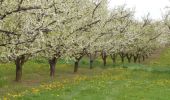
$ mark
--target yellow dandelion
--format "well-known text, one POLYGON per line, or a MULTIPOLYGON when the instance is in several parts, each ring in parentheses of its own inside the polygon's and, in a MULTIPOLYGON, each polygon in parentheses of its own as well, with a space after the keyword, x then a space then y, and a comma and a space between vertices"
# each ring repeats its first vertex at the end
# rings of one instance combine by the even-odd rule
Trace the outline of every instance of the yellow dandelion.
POLYGON ((8 100, 8 98, 7 97, 3 97, 3 100, 8 100))
POLYGON ((32 93, 37 93, 41 90, 38 89, 32 88, 32 93))

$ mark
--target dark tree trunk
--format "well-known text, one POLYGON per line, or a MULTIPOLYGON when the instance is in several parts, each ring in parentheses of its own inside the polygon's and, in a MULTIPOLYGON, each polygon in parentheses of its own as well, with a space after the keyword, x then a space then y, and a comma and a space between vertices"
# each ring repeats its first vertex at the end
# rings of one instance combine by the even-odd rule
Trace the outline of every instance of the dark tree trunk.
POLYGON ((105 57, 107 56, 103 57, 103 65, 106 66, 107 62, 107 57, 105 57))
POLYGON ((74 72, 75 74, 78 70, 79 65, 79 61, 76 61, 74 67, 74 72))
POLYGON ((132 54, 126 54, 126 56, 128 60, 129 63, 131 63, 132 54))
POLYGON ((90 69, 93 69, 93 62, 95 61, 91 60, 90 61, 90 69))
POLYGON ((55 67, 57 62, 57 58, 55 57, 53 57, 53 58, 49 60, 50 70, 50 76, 53 78, 55 75, 55 67))
POLYGON ((97 52, 93 53, 95 54, 90 53, 88 54, 90 61, 90 69, 93 69, 93 63, 96 58, 97 54, 97 52))
POLYGON ((22 65, 18 63, 16 65, 16 80, 17 82, 21 81, 22 73, 22 65))
POLYGON ((124 63, 124 57, 122 55, 121 58, 122 63, 124 63))
POLYGON ((90 61, 90 69, 93 69, 93 63, 94 59, 92 54, 89 55, 90 61))
POLYGON ((112 54, 110 55, 113 63, 114 65, 116 62, 116 56, 118 55, 114 54, 112 54))
POLYGON ((132 56, 134 57, 134 63, 137 63, 138 55, 134 56, 136 55, 132 56))
POLYGON ((143 54, 142 59, 144 62, 145 60, 145 56, 143 54))
POLYGON ((126 58, 128 59, 128 63, 131 63, 131 58, 126 58))
POLYGON ((81 55, 78 59, 77 57, 75 62, 74 69, 74 73, 77 73, 78 72, 79 64, 80 60, 82 59, 84 55, 81 55))
POLYGON ((124 53, 120 53, 120 55, 122 63, 124 63, 125 54, 124 53))
POLYGON ((107 60, 107 56, 105 51, 103 51, 102 54, 103 65, 106 66, 107 60))
POLYGON ((15 59, 16 71, 16 77, 15 81, 20 82, 22 77, 22 67, 25 62, 25 56, 20 56, 22 57, 17 57, 16 61, 15 59))

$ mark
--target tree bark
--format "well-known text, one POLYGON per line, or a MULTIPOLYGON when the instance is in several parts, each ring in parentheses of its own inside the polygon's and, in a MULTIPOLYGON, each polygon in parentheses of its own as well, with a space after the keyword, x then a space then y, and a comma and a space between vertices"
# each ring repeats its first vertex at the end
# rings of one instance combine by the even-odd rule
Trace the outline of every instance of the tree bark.
POLYGON ((94 58, 92 54, 89 54, 90 62, 90 69, 93 69, 93 64, 94 58))
POLYGON ((77 73, 78 72, 79 64, 80 60, 82 59, 84 55, 81 55, 78 59, 77 57, 75 62, 74 69, 74 73, 77 73))
POLYGON ((123 64, 124 62, 124 56, 121 56, 121 60, 123 64))
POLYGON ((57 62, 57 58, 55 57, 51 58, 53 59, 49 59, 50 71, 50 75, 52 79, 55 75, 55 67, 57 62))
POLYGON ((93 62, 95 61, 91 60, 90 61, 90 69, 93 69, 93 62))
POLYGON ((89 53, 88 56, 90 60, 89 63, 90 61, 89 65, 90 63, 90 69, 93 69, 93 63, 96 58, 97 54, 96 50, 94 53, 89 53))
POLYGON ((126 54, 126 56, 128 60, 129 63, 131 63, 132 54, 126 54))
POLYGON ((114 65, 116 62, 116 56, 118 55, 114 54, 112 54, 110 55, 113 63, 114 65))
POLYGON ((124 53, 120 53, 120 55, 122 63, 124 63, 125 54, 124 53))
POLYGON ((134 60, 134 63, 137 63, 138 55, 134 56, 136 55, 133 56, 134 60))
POLYGON ((105 51, 102 51, 102 55, 103 65, 106 66, 107 62, 107 56, 105 51))
POLYGON ((142 59, 142 61, 145 61, 145 56, 143 54, 142 59))
POLYGON ((16 77, 15 81, 20 82, 22 77, 22 67, 25 62, 25 56, 20 56, 22 57, 17 57, 16 61, 15 59, 16 71, 16 77))
POLYGON ((79 65, 79 61, 76 61, 75 64, 74 69, 74 73, 77 73, 79 65))

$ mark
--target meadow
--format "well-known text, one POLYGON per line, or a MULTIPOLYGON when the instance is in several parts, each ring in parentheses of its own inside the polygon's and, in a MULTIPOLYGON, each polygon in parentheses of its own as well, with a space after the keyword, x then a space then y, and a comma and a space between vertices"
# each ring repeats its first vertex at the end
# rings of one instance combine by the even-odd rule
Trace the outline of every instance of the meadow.
POLYGON ((88 58, 85 58, 81 61, 80 66, 78 73, 73 73, 73 62, 66 63, 65 61, 61 60, 57 63, 56 70, 56 74, 54 78, 55 79, 51 79, 49 75, 49 66, 46 60, 41 58, 34 59, 25 64, 23 70, 23 75, 22 82, 18 83, 14 81, 15 75, 15 67, 13 63, 5 64, 0 64, 0 94, 1 100, 61 100, 169 100, 170 96, 169 94, 170 90, 170 61, 169 63, 170 55, 170 48, 165 48, 167 49, 162 50, 160 54, 158 54, 152 58, 150 58, 145 62, 140 63, 142 64, 129 63, 125 62, 123 65, 118 59, 116 64, 113 64, 110 58, 107 59, 107 66, 104 67, 102 64, 102 61, 99 57, 94 63, 94 67, 91 71, 89 68, 89 62, 88 58))

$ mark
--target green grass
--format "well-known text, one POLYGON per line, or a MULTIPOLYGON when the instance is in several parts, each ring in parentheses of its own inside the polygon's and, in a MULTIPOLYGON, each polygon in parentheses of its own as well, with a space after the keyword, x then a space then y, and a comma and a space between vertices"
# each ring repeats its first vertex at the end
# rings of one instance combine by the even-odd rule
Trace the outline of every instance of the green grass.
POLYGON ((13 63, 5 64, 0 64, 0 98, 6 98, 24 100, 84 100, 142 100, 169 100, 170 96, 169 94, 170 92, 170 48, 167 48, 161 53, 159 57, 155 57, 154 59, 149 59, 149 62, 144 64, 137 64, 131 63, 129 64, 126 62, 122 65, 118 59, 117 64, 112 64, 112 59, 108 58, 106 67, 103 66, 101 59, 97 59, 94 63, 94 69, 92 70, 89 69, 89 60, 86 56, 80 63, 80 68, 78 73, 76 74, 73 73, 73 66, 74 62, 65 63, 63 60, 59 60, 56 69, 56 77, 52 80, 49 76, 49 66, 46 60, 41 58, 36 58, 38 59, 31 60, 24 65, 23 72, 22 82, 17 84, 14 80, 15 76, 15 67, 13 63), (40 86, 46 84, 50 89, 40 86), (58 83, 63 86, 57 86, 58 83), (54 84, 54 87, 51 87, 51 84, 54 84), (67 83, 63 82, 67 79, 67 83), (38 90, 36 93, 36 89, 38 90))
POLYGON ((170 48, 165 48, 167 49, 162 50, 161 55, 150 60, 150 62, 148 63, 150 66, 154 66, 158 67, 156 66, 163 67, 169 67, 170 69, 170 48))
POLYGON ((34 100, 32 99, 41 100, 47 100, 45 99, 52 100, 89 100, 87 99, 94 100, 170 100, 167 98, 170 98, 169 94, 170 90, 170 77, 166 77, 170 75, 170 74, 166 73, 160 74, 151 72, 127 70, 119 68, 114 68, 116 69, 106 69, 108 70, 103 72, 106 72, 96 77, 86 78, 88 79, 78 82, 80 83, 74 84, 76 83, 66 84, 63 89, 57 88, 53 88, 52 90, 48 90, 34 94, 28 94, 23 97, 17 99, 24 100, 34 100))

